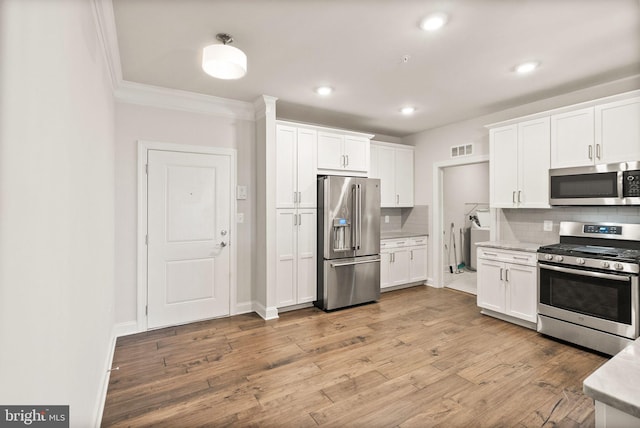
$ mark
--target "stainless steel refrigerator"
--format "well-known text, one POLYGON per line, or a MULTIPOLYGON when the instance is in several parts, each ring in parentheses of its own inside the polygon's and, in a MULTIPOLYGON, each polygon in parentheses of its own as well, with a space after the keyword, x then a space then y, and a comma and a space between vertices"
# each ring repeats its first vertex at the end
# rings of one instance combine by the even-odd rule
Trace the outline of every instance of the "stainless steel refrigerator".
POLYGON ((377 300, 380 296, 380 179, 334 176, 318 177, 318 263, 317 300, 315 305, 325 310, 331 310, 377 300))

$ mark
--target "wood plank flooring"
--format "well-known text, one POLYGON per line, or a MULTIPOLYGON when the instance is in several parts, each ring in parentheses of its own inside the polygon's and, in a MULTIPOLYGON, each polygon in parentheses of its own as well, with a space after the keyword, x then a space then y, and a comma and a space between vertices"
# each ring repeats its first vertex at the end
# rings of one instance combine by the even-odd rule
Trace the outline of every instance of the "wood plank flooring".
POLYGON ((539 426, 589 427, 594 425, 594 403, 582 393, 582 380, 604 362, 606 357, 543 337, 536 332, 479 314, 474 296, 452 290, 416 287, 383 294, 378 303, 328 313, 312 308, 283 313, 278 320, 264 321, 254 313, 186 325, 118 338, 113 364, 121 369, 112 372, 103 417, 102 426, 141 426, 356 427, 530 427, 539 426))

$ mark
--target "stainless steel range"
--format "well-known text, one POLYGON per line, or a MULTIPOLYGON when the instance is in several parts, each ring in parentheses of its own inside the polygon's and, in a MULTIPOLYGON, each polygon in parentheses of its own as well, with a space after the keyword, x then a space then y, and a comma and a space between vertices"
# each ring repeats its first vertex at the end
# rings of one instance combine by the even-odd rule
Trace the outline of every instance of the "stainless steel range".
POLYGON ((538 251, 538 332, 612 355, 617 353, 639 336, 640 314, 639 274, 640 268, 640 224, 560 222, 560 243, 541 247, 538 251))

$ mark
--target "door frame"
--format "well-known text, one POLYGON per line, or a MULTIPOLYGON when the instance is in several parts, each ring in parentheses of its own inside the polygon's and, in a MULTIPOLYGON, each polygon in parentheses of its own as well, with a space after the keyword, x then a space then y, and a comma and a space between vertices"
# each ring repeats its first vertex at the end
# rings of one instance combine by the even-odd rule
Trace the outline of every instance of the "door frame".
MULTIPOLYGON (((443 223, 444 199, 444 169, 449 167, 482 163, 490 161, 490 155, 479 155, 439 162, 433 164, 433 173, 432 204, 434 208, 432 211, 433 217, 432 227, 433 233, 433 240, 430 236, 428 241, 432 242, 430 262, 433 267, 433 286, 439 288, 444 288, 443 277, 444 270, 442 262, 444 258, 444 251, 442 237, 444 228, 443 223)), ((490 209, 492 218, 491 231, 491 239, 495 239, 494 235, 496 227, 495 220, 495 209, 490 209)))
POLYGON ((230 252, 229 315, 237 314, 236 306, 237 296, 237 255, 236 220, 237 204, 236 200, 237 166, 237 150, 229 148, 210 147, 151 141, 138 140, 137 173, 137 303, 137 332, 143 332, 148 330, 147 315, 148 292, 147 275, 148 266, 146 237, 148 229, 147 223, 148 211, 147 152, 151 150, 200 154, 210 154, 230 157, 230 187, 229 197, 230 221, 229 230, 230 244, 228 248, 230 252))

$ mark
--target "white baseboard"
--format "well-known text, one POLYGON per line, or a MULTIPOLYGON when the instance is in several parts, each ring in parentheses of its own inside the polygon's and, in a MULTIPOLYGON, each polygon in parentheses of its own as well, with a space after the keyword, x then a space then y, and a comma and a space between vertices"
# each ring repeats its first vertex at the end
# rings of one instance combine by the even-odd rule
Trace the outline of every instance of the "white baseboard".
POLYGON ((253 301, 253 311, 254 311, 265 320, 278 319, 278 309, 275 307, 271 307, 267 308, 260 303, 253 301))
POLYGON ((231 314, 231 316, 236 315, 249 313, 254 311, 253 310, 254 302, 250 301, 246 302, 236 303, 234 311, 231 314))
POLYGON ((119 337, 139 333, 142 331, 138 329, 137 321, 130 321, 128 322, 120 323, 115 325, 114 330, 115 338, 119 337))
POLYGON ((112 369, 117 337, 115 333, 116 327, 114 326, 111 336, 110 342, 109 353, 105 361, 105 366, 103 372, 104 373, 103 377, 102 386, 98 400, 98 407, 95 422, 93 426, 98 427, 102 426, 102 420, 110 378, 110 370, 112 369))

